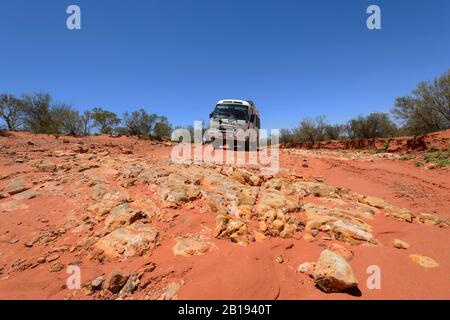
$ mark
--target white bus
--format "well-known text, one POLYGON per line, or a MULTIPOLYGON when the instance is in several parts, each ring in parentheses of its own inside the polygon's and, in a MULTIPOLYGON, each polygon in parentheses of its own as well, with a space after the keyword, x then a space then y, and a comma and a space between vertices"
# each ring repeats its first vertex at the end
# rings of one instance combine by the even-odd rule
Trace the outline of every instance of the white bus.
POLYGON ((256 150, 259 137, 260 121, 260 115, 254 103, 248 100, 226 99, 217 102, 215 109, 210 115, 210 129, 216 131, 214 137, 210 137, 210 140, 216 140, 218 131, 222 138, 229 147, 231 144, 244 145, 247 150, 251 149, 256 150), (254 135, 250 134, 252 131, 254 135), (244 135, 241 133, 247 133, 244 135))

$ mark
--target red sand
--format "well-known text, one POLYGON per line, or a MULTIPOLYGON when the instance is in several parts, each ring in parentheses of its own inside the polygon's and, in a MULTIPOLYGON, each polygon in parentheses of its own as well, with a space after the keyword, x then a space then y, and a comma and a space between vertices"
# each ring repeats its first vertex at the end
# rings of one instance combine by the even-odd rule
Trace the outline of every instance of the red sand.
MULTIPOLYGON (((271 238, 242 247, 227 240, 213 239, 215 247, 205 255, 188 257, 174 256, 171 251, 175 240, 165 237, 151 255, 144 255, 125 262, 100 262, 78 257, 67 250, 61 253, 58 262, 82 264, 82 284, 88 283, 97 276, 118 268, 134 272, 148 262, 154 262, 158 268, 149 275, 157 287, 157 281, 181 283, 178 299, 450 299, 450 271, 449 229, 397 221, 378 214, 373 221, 374 235, 383 245, 377 246, 351 246, 355 256, 350 263, 359 282, 360 297, 344 293, 326 294, 315 287, 313 279, 295 271, 300 264, 307 261, 316 261, 326 242, 321 240, 309 243, 300 238, 271 238), (366 287, 367 267, 374 264, 381 268, 381 290, 371 290, 366 287), (439 263, 438 268, 424 268, 411 261, 408 256, 414 253, 429 256, 439 263), (394 249, 391 244, 394 238, 405 240, 412 246, 407 250, 394 249), (283 263, 274 262, 278 255, 283 255, 283 263)), ((82 184, 78 187, 80 196, 76 199, 50 193, 22 201, 30 207, 7 213, 0 212, 0 271, 0 299, 93 299, 92 295, 85 295, 83 290, 73 291, 65 287, 67 276, 65 269, 50 274, 48 262, 25 270, 12 270, 11 264, 19 258, 31 261, 46 255, 51 248, 72 245, 86 235, 87 230, 80 233, 67 232, 54 243, 27 248, 23 245, 45 228, 57 229, 63 225, 69 214, 81 217, 88 187, 82 184)), ((435 213, 450 218, 450 172, 447 168, 429 170, 415 166, 414 162, 371 157, 372 161, 365 159, 340 159, 322 152, 318 158, 316 151, 305 151, 297 155, 284 150, 281 156, 281 167, 311 180, 319 176, 328 184, 348 188, 359 193, 382 198, 395 205, 419 212, 435 213), (302 167, 302 159, 308 159, 309 168, 302 167)), ((133 151, 130 157, 142 156, 158 159, 164 157, 169 158, 171 148, 125 137, 117 138, 99 137, 85 138, 64 138, 70 142, 65 144, 51 136, 34 136, 27 134, 15 134, 11 137, 0 137, 0 178, 11 174, 36 179, 49 174, 34 171, 28 163, 14 163, 14 159, 34 154, 40 149, 45 153, 57 149, 69 149, 82 139, 84 145, 95 144, 113 153, 131 147, 133 151), (33 141, 36 145, 28 145, 26 141, 33 141)), ((174 224, 158 224, 161 234, 198 233, 202 226, 212 227, 214 215, 184 208, 171 210, 180 214, 174 224)), ((146 189, 141 185, 129 189, 130 194, 146 194, 146 189)), ((204 200, 197 200, 195 206, 208 209, 204 200)), ((139 290, 131 297, 137 300, 145 297, 139 290)), ((71 188, 62 181, 60 193, 71 188)), ((0 198, 0 205, 8 200, 0 198)))

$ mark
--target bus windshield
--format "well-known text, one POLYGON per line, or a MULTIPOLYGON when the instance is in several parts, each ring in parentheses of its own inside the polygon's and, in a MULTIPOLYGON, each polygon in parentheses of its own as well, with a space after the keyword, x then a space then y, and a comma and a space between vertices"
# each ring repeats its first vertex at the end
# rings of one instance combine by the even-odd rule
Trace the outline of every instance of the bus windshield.
POLYGON ((212 114, 214 118, 218 118, 222 119, 225 118, 229 118, 239 120, 247 120, 248 116, 248 107, 246 106, 231 104, 218 104, 212 114))

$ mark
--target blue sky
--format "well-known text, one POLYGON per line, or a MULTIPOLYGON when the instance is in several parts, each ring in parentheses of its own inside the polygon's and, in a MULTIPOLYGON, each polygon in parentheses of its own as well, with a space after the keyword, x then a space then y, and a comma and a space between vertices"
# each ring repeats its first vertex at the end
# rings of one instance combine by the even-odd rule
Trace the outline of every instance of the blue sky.
POLYGON ((81 110, 99 106, 118 113, 143 107, 149 112, 167 115, 173 124, 187 125, 196 120, 206 120, 217 100, 224 98, 242 98, 254 100, 262 114, 262 126, 266 128, 295 127, 303 116, 325 115, 331 123, 347 121, 354 116, 375 111, 388 111, 393 105, 395 97, 409 93, 419 81, 433 79, 450 68, 450 0, 397 0, 393 1, 359 0, 307 0, 269 0, 149 0, 108 1, 62 0, 0 0, 0 91, 17 95, 47 90, 56 100, 70 103, 81 110), (82 12, 82 31, 69 31, 66 27, 66 7, 71 4, 80 5, 82 12), (382 30, 369 31, 366 27, 366 8, 371 4, 380 5, 382 13, 382 30))

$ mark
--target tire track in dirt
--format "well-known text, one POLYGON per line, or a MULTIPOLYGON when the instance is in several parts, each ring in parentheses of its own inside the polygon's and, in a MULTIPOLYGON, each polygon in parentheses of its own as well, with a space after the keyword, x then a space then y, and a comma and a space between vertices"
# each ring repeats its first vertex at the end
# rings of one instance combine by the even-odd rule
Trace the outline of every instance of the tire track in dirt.
MULTIPOLYGON (((340 184, 344 183, 350 179, 359 179, 365 182, 359 184, 362 189, 361 193, 369 193, 363 184, 369 186, 377 185, 378 187, 374 189, 369 187, 374 195, 384 198, 388 197, 395 204, 411 208, 411 210, 422 210, 434 212, 438 212, 444 215, 448 215, 447 211, 450 206, 450 188, 435 179, 434 174, 427 174, 426 178, 416 175, 424 173, 417 169, 412 173, 406 173, 401 171, 402 168, 396 171, 378 165, 377 168, 366 168, 362 166, 368 163, 362 162, 337 160, 333 159, 319 159, 330 167, 328 174, 327 172, 320 172, 329 181, 333 180, 333 173, 338 170, 347 175, 347 179, 341 179, 340 184)), ((385 164, 390 160, 381 161, 377 160, 385 164)), ((392 167, 399 164, 391 162, 392 167)))

